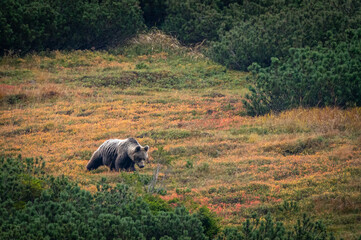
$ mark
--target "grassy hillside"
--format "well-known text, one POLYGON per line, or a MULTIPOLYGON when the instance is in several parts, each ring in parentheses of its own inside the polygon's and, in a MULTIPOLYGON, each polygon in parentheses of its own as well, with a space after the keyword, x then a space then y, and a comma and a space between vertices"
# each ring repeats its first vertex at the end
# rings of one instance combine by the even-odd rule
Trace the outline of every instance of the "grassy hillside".
POLYGON ((66 175, 86 189, 96 192, 96 183, 104 176, 111 185, 121 182, 131 184, 138 193, 149 191, 158 192, 166 200, 176 205, 181 203, 192 209, 205 205, 215 212, 224 224, 238 226, 246 217, 272 215, 288 224, 293 224, 303 213, 307 213, 313 218, 323 220, 329 230, 346 239, 356 239, 361 233, 361 108, 351 108, 344 110, 335 108, 313 109, 296 109, 276 115, 271 114, 263 117, 244 117, 241 100, 246 93, 247 73, 232 71, 207 59, 196 51, 180 46, 176 40, 158 33, 148 35, 142 35, 131 41, 127 47, 106 52, 98 51, 45 52, 24 57, 8 56, 2 58, 0 65, 0 99, 1 103, 0 126, 0 154, 8 156, 21 154, 27 157, 43 157, 47 164, 45 169, 52 175, 66 175), (150 146, 150 163, 136 174, 110 172, 104 167, 92 172, 85 172, 85 166, 91 155, 101 143, 110 138, 124 138, 134 136, 141 144, 150 146), (157 181, 151 181, 157 175, 157 181))

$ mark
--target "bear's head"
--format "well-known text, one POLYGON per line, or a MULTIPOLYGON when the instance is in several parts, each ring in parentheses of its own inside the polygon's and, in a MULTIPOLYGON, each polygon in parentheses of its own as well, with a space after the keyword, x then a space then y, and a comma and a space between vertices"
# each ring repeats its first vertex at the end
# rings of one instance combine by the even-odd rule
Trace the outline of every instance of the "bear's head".
POLYGON ((143 168, 145 163, 148 159, 148 151, 149 147, 148 145, 144 147, 143 147, 139 145, 134 148, 134 151, 132 155, 132 160, 140 167, 138 168, 143 168))

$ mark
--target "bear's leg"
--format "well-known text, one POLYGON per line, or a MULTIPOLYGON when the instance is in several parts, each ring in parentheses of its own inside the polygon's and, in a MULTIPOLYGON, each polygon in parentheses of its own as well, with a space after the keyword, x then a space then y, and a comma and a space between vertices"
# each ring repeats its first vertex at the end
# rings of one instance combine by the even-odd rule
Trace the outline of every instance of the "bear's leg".
MULTIPOLYGON (((109 170, 112 171, 117 168, 115 166, 115 161, 113 161, 109 167, 109 170)), ((116 171, 118 171, 117 169, 116 171)))
POLYGON ((95 169, 96 169, 100 166, 103 165, 102 158, 99 152, 100 151, 95 151, 93 154, 86 167, 88 171, 95 169))
POLYGON ((130 172, 132 171, 132 172, 136 171, 134 163, 128 168, 129 173, 130 172))
POLYGON ((114 167, 117 172, 121 171, 120 170, 125 168, 125 165, 127 161, 127 157, 123 155, 119 154, 116 159, 114 163, 114 167))

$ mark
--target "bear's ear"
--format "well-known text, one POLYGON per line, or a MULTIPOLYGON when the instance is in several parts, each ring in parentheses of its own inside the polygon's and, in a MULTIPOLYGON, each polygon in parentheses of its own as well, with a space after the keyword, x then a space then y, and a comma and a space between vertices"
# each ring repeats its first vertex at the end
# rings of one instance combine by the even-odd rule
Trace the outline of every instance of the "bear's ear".
POLYGON ((148 152, 149 147, 147 144, 144 148, 146 152, 147 150, 148 152))
POLYGON ((140 151, 141 147, 139 146, 138 145, 135 149, 135 153, 136 152, 140 151))

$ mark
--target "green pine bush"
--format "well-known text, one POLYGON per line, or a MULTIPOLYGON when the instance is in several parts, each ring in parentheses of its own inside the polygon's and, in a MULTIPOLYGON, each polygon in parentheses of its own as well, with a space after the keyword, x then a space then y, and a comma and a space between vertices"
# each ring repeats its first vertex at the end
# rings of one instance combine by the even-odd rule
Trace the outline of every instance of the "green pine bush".
POLYGON ((211 44, 208 54, 212 59, 230 68, 245 71, 254 62, 263 67, 270 66, 272 57, 283 58, 289 57, 289 49, 294 48, 316 47, 320 44, 329 41, 331 36, 336 43, 344 42, 347 37, 346 29, 357 29, 361 22, 361 4, 358 0, 344 1, 335 1, 331 4, 326 0, 318 0, 316 1, 285 1, 283 5, 276 1, 249 1, 237 6, 231 5, 224 11, 227 15, 224 17, 229 29, 225 29, 219 28, 219 38, 211 44))
MULTIPOLYGON (((206 239, 201 221, 196 215, 192 215, 184 208, 180 207, 173 210, 162 204, 160 199, 155 199, 157 207, 155 212, 150 209, 150 205, 141 198, 134 195, 126 185, 109 186, 104 179, 99 183, 97 192, 93 194, 82 189, 64 177, 55 178, 44 174, 42 170, 44 165, 37 163, 31 159, 16 158, 18 159, 0 157, 0 178, 1 182, 0 189, 0 239, 127 239, 206 239), (19 202, 24 202, 19 208, 19 202)), ((148 202, 153 200, 148 198, 148 202)), ((151 204, 153 209, 155 205, 151 204)))
POLYGON ((194 43, 201 42, 205 39, 210 40, 216 40, 218 37, 218 30, 223 21, 222 15, 215 3, 218 1, 208 1, 188 0, 184 1, 170 0, 167 5, 167 14, 161 28, 166 32, 176 36, 182 43, 194 43))
POLYGON ((347 40, 341 43, 336 43, 332 41, 325 42, 325 45, 333 46, 330 48, 320 46, 314 49, 306 48, 290 49, 290 57, 283 60, 272 58, 272 63, 270 67, 262 68, 258 64, 254 63, 249 69, 253 74, 254 85, 250 86, 250 93, 243 102, 248 114, 252 116, 265 114, 271 111, 277 112, 296 107, 318 107, 333 106, 344 107, 361 106, 361 28, 347 31, 347 40))
POLYGON ((30 51, 40 51, 56 49, 78 49, 103 48, 120 43, 144 28, 144 22, 141 9, 137 0, 126 0, 116 1, 112 0, 96 1, 74 0, 73 1, 49 0, 36 0, 32 1, 20 0, 1 0, 0 17, 0 53, 12 52, 21 53, 26 53, 30 51))

